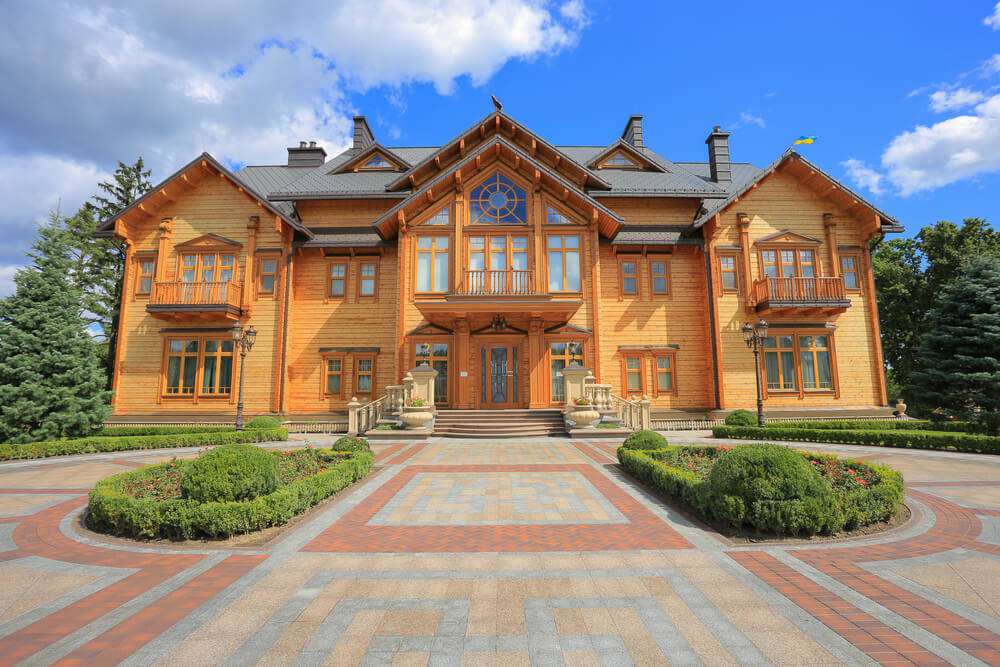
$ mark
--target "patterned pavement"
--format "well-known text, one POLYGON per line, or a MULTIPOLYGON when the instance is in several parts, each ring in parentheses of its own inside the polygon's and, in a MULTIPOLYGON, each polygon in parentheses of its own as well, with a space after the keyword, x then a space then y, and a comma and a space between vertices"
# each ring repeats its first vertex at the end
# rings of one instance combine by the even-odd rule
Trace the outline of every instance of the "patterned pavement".
MULTIPOLYGON (((613 443, 549 440, 542 441, 397 443, 376 445, 377 467, 370 477, 265 543, 133 544, 92 535, 79 524, 89 487, 102 477, 196 451, 122 453, 0 464, 0 664, 455 664, 629 665, 658 664, 946 663, 967 665, 1000 663, 1000 457, 826 445, 807 448, 880 461, 905 473, 911 521, 886 533, 849 540, 734 543, 692 522, 616 469, 613 443)), ((701 434, 686 434, 676 442, 715 442, 701 434)))

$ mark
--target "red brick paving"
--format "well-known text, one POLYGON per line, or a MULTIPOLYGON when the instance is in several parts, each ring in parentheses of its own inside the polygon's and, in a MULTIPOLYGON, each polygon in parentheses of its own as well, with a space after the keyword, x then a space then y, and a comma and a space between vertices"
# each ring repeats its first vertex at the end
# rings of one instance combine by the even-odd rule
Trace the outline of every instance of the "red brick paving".
POLYGON ((593 447, 597 445, 588 446, 587 444, 580 442, 571 442, 571 445, 595 462, 602 464, 606 464, 608 461, 607 457, 595 451, 593 447))
POLYGON ((599 471, 589 465, 524 464, 506 465, 411 466, 397 473, 359 505, 302 549, 307 552, 349 552, 362 553, 385 552, 512 552, 674 549, 693 548, 687 540, 628 495, 599 471), (546 472, 579 472, 629 520, 628 524, 583 524, 444 526, 370 526, 364 525, 417 474, 423 472, 546 472))
POLYGON ((426 443, 412 445, 410 449, 406 451, 391 461, 387 462, 391 465, 396 465, 403 464, 416 454, 423 450, 427 446, 426 443))
POLYGON ((403 444, 393 444, 388 446, 376 454, 374 460, 375 463, 379 463, 403 449, 407 445, 403 444))

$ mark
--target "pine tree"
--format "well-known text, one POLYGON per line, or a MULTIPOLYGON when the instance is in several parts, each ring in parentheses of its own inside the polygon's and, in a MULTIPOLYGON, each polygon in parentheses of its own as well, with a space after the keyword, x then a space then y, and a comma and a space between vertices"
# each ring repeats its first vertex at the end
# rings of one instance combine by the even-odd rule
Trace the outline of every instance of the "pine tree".
POLYGON ((110 413, 110 392, 105 390, 105 377, 97 356, 96 345, 81 315, 81 293, 70 281, 71 260, 68 237, 58 213, 53 213, 48 223, 40 227, 28 256, 34 261, 15 275, 16 292, 0 303, 0 442, 23 442, 86 434, 92 426, 102 423, 110 413))
POLYGON ((969 260, 958 278, 943 288, 937 306, 932 309, 920 343, 921 369, 913 372, 912 394, 929 408, 941 408, 951 415, 967 419, 987 418, 1000 413, 1000 258, 992 255, 983 255, 969 260))

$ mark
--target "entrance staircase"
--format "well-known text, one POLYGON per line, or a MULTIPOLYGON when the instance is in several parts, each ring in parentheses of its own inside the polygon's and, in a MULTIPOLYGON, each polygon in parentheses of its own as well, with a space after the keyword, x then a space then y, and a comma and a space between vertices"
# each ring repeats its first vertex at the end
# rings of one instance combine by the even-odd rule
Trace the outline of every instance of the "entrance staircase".
POLYGON ((563 437, 567 435, 561 410, 557 409, 515 409, 513 410, 438 410, 433 433, 436 436, 459 438, 503 438, 526 437, 563 437))

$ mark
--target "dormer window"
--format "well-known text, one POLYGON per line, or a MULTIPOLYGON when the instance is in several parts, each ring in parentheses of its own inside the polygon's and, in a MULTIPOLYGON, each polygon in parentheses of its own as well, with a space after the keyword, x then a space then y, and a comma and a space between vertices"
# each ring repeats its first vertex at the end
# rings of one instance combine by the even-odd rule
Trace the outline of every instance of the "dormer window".
POLYGON ((390 162, 381 156, 376 154, 376 155, 359 167, 357 168, 360 170, 390 170, 395 169, 395 165, 390 162))
POLYGON ((602 168, 638 168, 641 166, 621 152, 617 152, 601 164, 602 168))
POLYGON ((470 199, 470 222, 474 224, 527 224, 527 215, 526 194, 524 190, 498 172, 473 189, 470 199))

